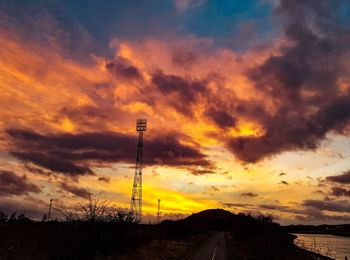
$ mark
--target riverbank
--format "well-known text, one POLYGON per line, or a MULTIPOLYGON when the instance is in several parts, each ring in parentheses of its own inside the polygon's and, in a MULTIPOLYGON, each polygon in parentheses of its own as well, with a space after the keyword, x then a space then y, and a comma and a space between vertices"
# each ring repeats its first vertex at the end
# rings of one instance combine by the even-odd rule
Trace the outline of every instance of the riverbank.
POLYGON ((297 237, 294 241, 295 244, 304 249, 317 253, 327 256, 334 259, 344 260, 346 257, 350 258, 350 239, 349 237, 329 235, 330 234, 302 234, 292 234, 297 237))
POLYGON ((299 231, 295 232, 291 232, 293 233, 306 234, 323 235, 328 235, 344 237, 350 237, 350 233, 338 232, 334 232, 318 231, 299 231))

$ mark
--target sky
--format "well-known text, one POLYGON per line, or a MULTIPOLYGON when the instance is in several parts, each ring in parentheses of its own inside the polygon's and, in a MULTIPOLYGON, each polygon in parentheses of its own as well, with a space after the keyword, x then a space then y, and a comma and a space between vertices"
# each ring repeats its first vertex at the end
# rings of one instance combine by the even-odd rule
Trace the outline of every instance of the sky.
MULTIPOLYGON (((23 213, 38 220, 47 212, 50 199, 54 199, 53 206, 58 209, 72 209, 85 200, 87 192, 100 193, 116 207, 129 208, 137 145, 136 118, 147 118, 148 128, 144 135, 143 202, 144 221, 155 221, 157 202, 161 198, 162 217, 176 219, 209 208, 222 208, 237 213, 272 215, 277 223, 288 224, 350 223, 350 3, 345 0, 121 0, 37 0, 0 0, 0 211, 23 213)), ((63 217, 55 211, 55 217, 63 217)))

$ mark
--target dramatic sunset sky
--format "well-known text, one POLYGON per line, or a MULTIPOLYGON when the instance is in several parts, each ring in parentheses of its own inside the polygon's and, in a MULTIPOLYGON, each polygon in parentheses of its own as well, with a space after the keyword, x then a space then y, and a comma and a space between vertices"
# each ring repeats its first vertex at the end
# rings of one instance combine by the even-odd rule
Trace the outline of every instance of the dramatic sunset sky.
POLYGON ((148 127, 144 141, 143 208, 145 220, 151 221, 156 212, 157 198, 161 198, 163 217, 177 218, 209 208, 222 208, 236 212, 273 215, 281 224, 302 223, 345 223, 350 221, 350 2, 346 0, 83 0, 0 0, 0 210, 7 213, 18 212, 39 219, 47 212, 49 200, 53 197, 56 208, 70 208, 82 201, 88 190, 94 193, 101 192, 118 207, 129 208, 137 145, 136 118, 148 118, 148 127))

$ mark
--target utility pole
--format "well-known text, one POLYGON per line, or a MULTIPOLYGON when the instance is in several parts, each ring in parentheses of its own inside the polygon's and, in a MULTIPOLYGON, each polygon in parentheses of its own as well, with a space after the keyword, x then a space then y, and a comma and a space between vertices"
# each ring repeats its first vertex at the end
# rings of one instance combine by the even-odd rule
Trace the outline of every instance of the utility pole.
POLYGON ((143 143, 143 134, 145 130, 146 132, 147 123, 147 119, 137 119, 136 124, 136 131, 139 132, 137 148, 136 162, 135 169, 134 180, 132 190, 131 200, 130 207, 130 211, 134 213, 137 220, 141 221, 142 215, 142 165, 143 143))
POLYGON ((160 204, 161 200, 159 198, 158 200, 158 204, 157 219, 157 224, 161 223, 160 222, 160 217, 161 213, 160 208, 160 204))
POLYGON ((50 201, 49 208, 47 216, 47 220, 50 220, 51 218, 51 211, 53 199, 51 197, 50 201))

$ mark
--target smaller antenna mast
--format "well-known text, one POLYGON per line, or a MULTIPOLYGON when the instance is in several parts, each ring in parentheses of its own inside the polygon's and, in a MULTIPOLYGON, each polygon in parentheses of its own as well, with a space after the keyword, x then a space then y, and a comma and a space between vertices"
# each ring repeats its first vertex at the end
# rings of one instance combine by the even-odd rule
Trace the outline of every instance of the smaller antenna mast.
POLYGON ((161 200, 159 198, 158 200, 158 204, 157 219, 157 224, 161 223, 160 222, 161 211, 160 210, 160 204, 161 200))
POLYGON ((49 208, 47 216, 47 219, 50 220, 51 218, 51 211, 53 199, 51 197, 50 201, 49 208))

